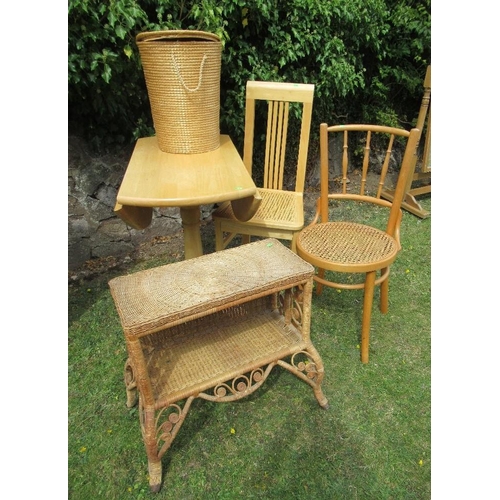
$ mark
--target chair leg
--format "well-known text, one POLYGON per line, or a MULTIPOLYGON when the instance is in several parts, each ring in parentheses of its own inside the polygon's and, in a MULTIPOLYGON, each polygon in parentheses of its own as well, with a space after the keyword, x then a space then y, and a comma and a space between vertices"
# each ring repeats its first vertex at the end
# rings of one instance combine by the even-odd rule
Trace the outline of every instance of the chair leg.
POLYGON ((238 233, 227 233, 226 237, 224 237, 224 230, 222 226, 222 222, 219 220, 214 220, 215 238, 215 250, 218 251, 224 250, 234 238, 238 233))
MULTIPOLYGON (((388 312, 389 302, 388 298, 389 290, 389 277, 388 277, 381 283, 380 288, 380 304, 379 306, 381 313, 385 314, 388 312)), ((382 274, 388 270, 386 269, 382 269, 382 274)))
POLYGON ((370 328, 372 308, 375 284, 376 272, 373 271, 366 274, 364 291, 362 324, 361 343, 361 359, 362 363, 368 363, 369 355, 369 346, 370 328))
POLYGON ((215 249, 216 251, 220 251, 224 249, 223 234, 222 225, 220 221, 215 219, 214 223, 215 235, 215 249))
MULTIPOLYGON (((316 294, 319 295, 322 293, 323 288, 323 284, 319 282, 316 282, 315 285, 316 290, 316 294)), ((324 279, 325 273, 325 269, 318 268, 317 274, 319 278, 324 279)))
POLYGON ((298 233, 299 232, 294 232, 296 233, 293 233, 291 241, 291 247, 290 245, 291 250, 295 253, 297 253, 296 246, 296 241, 298 233))
POLYGON ((251 236, 249 235, 242 234, 241 236, 242 244, 245 244, 250 243, 251 239, 251 236))

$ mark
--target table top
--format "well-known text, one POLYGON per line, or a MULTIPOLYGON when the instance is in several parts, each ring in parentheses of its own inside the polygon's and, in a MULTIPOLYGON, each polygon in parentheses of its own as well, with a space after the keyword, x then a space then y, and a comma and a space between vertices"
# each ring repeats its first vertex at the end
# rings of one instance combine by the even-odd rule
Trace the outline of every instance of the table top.
POLYGON ((268 295, 305 281, 313 277, 314 267, 302 259, 276 239, 268 238, 222 251, 204 255, 197 258, 164 265, 111 279, 109 284, 125 334, 132 337, 146 335, 172 325, 185 322, 188 317, 192 319, 248 300, 252 297, 268 295))
POLYGON ((256 187, 231 139, 226 135, 221 135, 219 149, 199 154, 177 154, 163 152, 159 149, 156 136, 141 138, 137 142, 116 198, 119 204, 140 207, 184 207, 215 203, 252 197, 256 194, 256 187))

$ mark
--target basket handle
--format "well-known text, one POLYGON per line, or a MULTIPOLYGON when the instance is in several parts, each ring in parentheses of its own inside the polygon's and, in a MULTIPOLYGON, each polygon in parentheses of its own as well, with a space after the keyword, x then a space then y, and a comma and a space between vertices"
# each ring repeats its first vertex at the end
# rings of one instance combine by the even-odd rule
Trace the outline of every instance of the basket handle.
POLYGON ((189 92, 194 92, 198 91, 200 87, 202 82, 203 70, 204 66, 207 56, 206 54, 204 55, 200 66, 199 75, 198 85, 193 89, 189 88, 185 83, 180 73, 180 69, 179 68, 173 52, 172 52, 171 56, 174 67, 175 72, 185 90, 189 92))

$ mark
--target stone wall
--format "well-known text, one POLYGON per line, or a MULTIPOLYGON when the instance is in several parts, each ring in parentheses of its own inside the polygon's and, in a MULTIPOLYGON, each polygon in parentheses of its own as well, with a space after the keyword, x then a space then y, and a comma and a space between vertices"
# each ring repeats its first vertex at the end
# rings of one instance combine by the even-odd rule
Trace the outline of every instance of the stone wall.
MULTIPOLYGON (((157 237, 164 237, 178 233, 182 230, 179 208, 163 208, 154 210, 152 223, 147 229, 139 231, 129 227, 113 212, 116 200, 116 196, 134 146, 125 147, 119 154, 104 156, 92 156, 82 139, 75 137, 69 137, 68 180, 68 265, 69 270, 77 269, 88 261, 108 257, 122 258, 132 255, 141 244, 152 240, 157 237)), ((202 207, 202 219, 210 218, 211 207, 202 207)))
MULTIPOLYGON (((179 208, 154 208, 152 223, 144 230, 136 230, 126 225, 113 211, 116 201, 116 196, 133 150, 133 145, 127 146, 117 154, 105 156, 93 156, 82 139, 70 135, 68 149, 68 266, 71 276, 78 276, 78 270, 90 262, 95 266, 99 259, 113 259, 117 261, 141 259, 167 252, 173 254, 183 252, 183 238, 179 208)), ((309 167, 304 196, 305 219, 306 223, 312 219, 319 190, 319 159, 315 148, 310 148, 313 159, 313 168, 309 167)), ((214 233, 211 221, 212 205, 201 206, 201 226, 202 238, 205 238, 208 252, 214 245, 214 233)), ((330 178, 334 179, 340 175, 339 167, 342 153, 342 140, 339 136, 340 142, 330 144, 330 160, 335 159, 336 169, 331 168, 330 178)))

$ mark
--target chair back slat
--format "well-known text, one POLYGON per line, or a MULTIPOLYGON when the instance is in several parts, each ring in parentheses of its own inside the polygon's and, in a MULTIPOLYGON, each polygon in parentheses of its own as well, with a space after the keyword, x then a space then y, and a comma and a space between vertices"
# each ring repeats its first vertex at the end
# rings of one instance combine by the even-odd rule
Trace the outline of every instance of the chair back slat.
POLYGON ((297 164, 297 169, 295 185, 295 192, 304 192, 307 161, 310 133, 312 118, 312 95, 314 90, 314 86, 309 98, 303 101, 302 116, 302 120, 300 136, 299 150, 297 164))
POLYGON ((347 194, 347 188, 348 178, 347 176, 349 164, 349 144, 348 146, 349 136, 347 129, 343 135, 343 140, 342 163, 342 190, 343 194, 347 194))
POLYGON ((243 161, 251 177, 252 176, 253 154, 254 133, 255 111, 255 99, 250 98, 247 94, 246 102, 245 115, 245 123, 249 126, 245 125, 244 146, 243 161))
POLYGON ((395 135, 391 133, 388 146, 386 152, 379 179, 378 188, 376 198, 380 199, 381 197, 382 191, 384 187, 387 173, 389 169, 389 165, 392 153, 393 143, 394 143, 395 135))
POLYGON ((266 138, 266 144, 263 187, 273 189, 282 189, 284 173, 288 126, 289 103, 273 101, 270 101, 268 105, 268 116, 266 138))
POLYGON ((400 219, 400 209, 404 194, 404 187, 410 172, 417 160, 418 135, 420 131, 415 128, 410 133, 406 130, 393 127, 376 125, 356 124, 329 126, 325 123, 320 125, 320 145, 321 191, 319 205, 320 218, 322 222, 330 221, 329 204, 329 199, 341 200, 343 198, 360 201, 380 200, 379 205, 384 203, 391 207, 387 221, 387 232, 393 236, 397 232, 400 219), (388 179, 389 168, 391 160, 394 156, 396 137, 406 138, 406 143, 402 160, 400 166, 395 191, 395 198, 391 204, 381 200, 381 194, 388 179), (332 186, 329 182, 330 158, 329 150, 330 136, 342 133, 342 152, 333 157, 333 161, 341 161, 342 178, 341 183, 341 193, 330 192, 332 186), (360 168, 356 168, 360 173, 360 190, 353 189, 349 179, 355 168, 349 163, 356 149, 362 143, 362 155, 360 168), (369 174, 377 175, 377 179, 370 183, 369 174), (357 136, 351 137, 354 132, 357 136))
POLYGON ((360 194, 365 195, 366 181, 368 169, 370 162, 370 157, 371 149, 370 145, 371 141, 371 132, 369 129, 366 136, 366 140, 364 149, 363 162, 361 174, 360 190, 360 194))
POLYGON ((298 157, 296 161, 295 186, 295 191, 304 192, 305 178, 312 114, 312 108, 314 89, 314 85, 277 82, 267 82, 249 81, 247 84, 245 125, 244 162, 250 174, 252 174, 253 154, 255 131, 256 101, 266 101, 268 108, 267 112, 266 139, 264 158, 262 188, 282 190, 286 188, 284 184, 287 159, 287 152, 289 144, 288 137, 290 118, 290 103, 299 103, 301 116, 300 138, 298 148, 298 157))
POLYGON ((328 198, 329 192, 329 167, 328 126, 325 122, 320 125, 320 197, 318 201, 321 222, 327 222, 329 218, 328 215, 329 202, 328 198))

